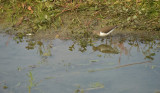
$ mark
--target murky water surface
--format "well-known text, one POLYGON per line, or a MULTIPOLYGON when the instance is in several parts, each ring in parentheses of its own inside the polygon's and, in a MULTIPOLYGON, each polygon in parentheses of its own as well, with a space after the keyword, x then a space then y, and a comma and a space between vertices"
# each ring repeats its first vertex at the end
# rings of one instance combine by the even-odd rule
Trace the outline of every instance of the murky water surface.
POLYGON ((121 42, 115 39, 107 39, 94 41, 92 46, 88 45, 87 46, 78 44, 70 40, 58 40, 60 39, 53 40, 49 40, 35 41, 28 39, 23 39, 21 43, 19 40, 14 40, 13 36, 2 34, 0 36, 0 93, 155 93, 160 91, 160 41, 156 40, 152 41, 132 41, 128 40, 121 42))

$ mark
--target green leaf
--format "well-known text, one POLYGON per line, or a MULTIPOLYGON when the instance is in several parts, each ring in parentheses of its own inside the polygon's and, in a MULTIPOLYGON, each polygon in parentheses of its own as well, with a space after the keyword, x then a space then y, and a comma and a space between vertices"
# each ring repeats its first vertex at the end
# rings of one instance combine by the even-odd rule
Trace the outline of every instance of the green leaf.
POLYGON ((138 17, 135 15, 134 14, 133 19, 136 19, 138 17))
POLYGON ((131 19, 131 17, 129 17, 128 16, 127 21, 130 21, 131 19))
POLYGON ((45 19, 48 19, 48 17, 49 16, 45 15, 45 19))

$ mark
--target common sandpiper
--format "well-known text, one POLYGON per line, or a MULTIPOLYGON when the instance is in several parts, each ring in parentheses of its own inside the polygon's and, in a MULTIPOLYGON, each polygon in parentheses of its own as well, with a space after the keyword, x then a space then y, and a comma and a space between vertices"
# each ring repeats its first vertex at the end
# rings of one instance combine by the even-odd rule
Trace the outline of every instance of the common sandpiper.
POLYGON ((108 26, 106 27, 105 27, 99 30, 93 31, 93 33, 99 36, 104 37, 108 35, 114 31, 116 27, 117 29, 117 26, 108 26))

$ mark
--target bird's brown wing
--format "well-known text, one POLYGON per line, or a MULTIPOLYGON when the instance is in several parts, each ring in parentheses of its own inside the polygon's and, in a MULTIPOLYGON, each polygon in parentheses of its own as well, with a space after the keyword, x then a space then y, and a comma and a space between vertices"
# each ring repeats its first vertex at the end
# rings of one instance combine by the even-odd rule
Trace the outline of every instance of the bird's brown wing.
POLYGON ((107 33, 116 27, 117 26, 108 26, 110 27, 105 27, 101 29, 101 32, 107 33))

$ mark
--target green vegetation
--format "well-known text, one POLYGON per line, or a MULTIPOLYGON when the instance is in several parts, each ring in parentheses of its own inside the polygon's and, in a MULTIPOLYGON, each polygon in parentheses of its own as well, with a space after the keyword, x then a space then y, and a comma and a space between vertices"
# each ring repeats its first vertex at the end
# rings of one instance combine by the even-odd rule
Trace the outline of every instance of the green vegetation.
POLYGON ((95 82, 91 84, 91 88, 104 88, 104 85, 99 82, 95 82))
POLYGON ((7 89, 8 88, 5 84, 3 87, 3 89, 7 89))
POLYGON ((94 26, 98 25, 103 22, 102 26, 107 25, 119 25, 122 29, 127 28, 138 29, 142 30, 159 31, 160 29, 160 1, 158 0, 82 0, 49 0, 34 0, 36 1, 28 0, 10 0, 8 1, 4 0, 0 0, 0 10, 1 18, 1 22, 3 18, 4 20, 2 21, 7 21, 12 25, 17 28, 23 27, 23 29, 25 25, 26 29, 30 28, 30 31, 28 29, 28 32, 35 32, 44 29, 52 28, 56 29, 64 27, 63 26, 73 30, 77 27, 82 28, 86 30, 85 28, 94 28, 94 26))
POLYGON ((35 85, 33 83, 33 79, 32 72, 30 72, 27 74, 29 78, 30 78, 28 87, 29 93, 31 93, 31 88, 35 85))

